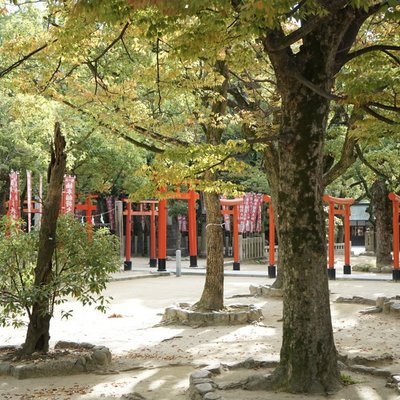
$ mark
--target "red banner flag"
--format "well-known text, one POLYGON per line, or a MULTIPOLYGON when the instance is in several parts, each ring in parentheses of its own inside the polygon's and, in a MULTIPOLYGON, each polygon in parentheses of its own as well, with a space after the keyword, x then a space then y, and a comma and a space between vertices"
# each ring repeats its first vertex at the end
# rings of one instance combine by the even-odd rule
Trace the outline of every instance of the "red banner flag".
POLYGON ((12 171, 9 176, 10 176, 10 191, 8 209, 7 215, 9 215, 12 219, 17 220, 20 218, 20 203, 18 186, 19 184, 19 173, 14 171, 12 171))
POLYGON ((115 229, 115 219, 114 210, 113 197, 111 196, 107 196, 106 198, 106 202, 109 219, 110 229, 112 231, 116 230, 115 229))
POLYGON ((31 230, 31 225, 32 205, 32 172, 29 170, 26 171, 27 179, 27 227, 29 233, 31 230))
POLYGON ((63 206, 63 213, 69 213, 74 214, 75 210, 75 182, 76 178, 75 176, 71 176, 65 175, 64 178, 64 182, 63 203, 62 208, 63 206))

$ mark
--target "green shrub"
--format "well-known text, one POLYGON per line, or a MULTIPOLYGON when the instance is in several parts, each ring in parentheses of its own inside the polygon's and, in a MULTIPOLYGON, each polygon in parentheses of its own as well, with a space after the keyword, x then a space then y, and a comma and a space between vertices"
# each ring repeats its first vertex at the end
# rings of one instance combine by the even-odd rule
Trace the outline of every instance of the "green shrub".
MULTIPOLYGON (((105 229, 100 229, 93 232, 92 239, 88 240, 85 226, 70 216, 60 216, 57 227, 56 246, 52 263, 52 271, 47 283, 39 286, 35 285, 35 270, 39 237, 39 232, 24 233, 20 230, 17 223, 10 223, 5 217, 0 223, 0 326, 12 325, 17 327, 24 323, 23 317, 30 317, 32 306, 38 298, 45 296, 50 299, 50 314, 53 315, 55 305, 63 304, 71 297, 85 305, 94 305, 96 309, 104 312, 109 299, 103 296, 102 292, 106 287, 110 274, 119 269, 118 245, 116 237, 112 235, 105 229)), ((62 316, 67 317, 71 314, 71 310, 62 310, 62 316)))

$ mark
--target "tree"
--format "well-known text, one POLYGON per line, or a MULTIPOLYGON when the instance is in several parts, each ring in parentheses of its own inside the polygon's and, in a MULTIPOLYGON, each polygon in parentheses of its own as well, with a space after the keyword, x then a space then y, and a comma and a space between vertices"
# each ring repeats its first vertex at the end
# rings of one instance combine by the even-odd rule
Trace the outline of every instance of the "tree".
MULTIPOLYGON (((54 148, 52 148, 48 179, 49 184, 48 193, 43 205, 43 211, 38 248, 38 253, 34 281, 34 286, 37 288, 49 286, 52 282, 53 258, 55 247, 56 229, 61 200, 62 186, 66 163, 65 144, 65 140, 61 133, 59 124, 55 124, 54 148)), ((28 326, 26 338, 22 350, 23 355, 31 354, 36 351, 41 352, 47 352, 49 347, 50 332, 50 321, 51 317, 50 308, 50 299, 48 294, 45 293, 40 296, 38 296, 33 304, 28 326)))
MULTIPOLYGON (((277 118, 279 125, 276 136, 266 129, 267 123, 261 125, 258 134, 267 143, 273 141, 276 151, 272 158, 266 157, 274 166, 278 179, 271 185, 279 218, 280 267, 283 271, 284 302, 283 335, 280 364, 271 377, 264 382, 265 387, 275 387, 295 392, 326 392, 337 388, 340 382, 330 316, 328 284, 326 273, 326 253, 324 216, 322 202, 324 183, 324 147, 331 102, 336 101, 357 105, 362 111, 388 123, 395 123, 393 115, 399 109, 394 103, 396 91, 381 90, 378 102, 366 96, 357 95, 344 85, 335 87, 336 77, 349 71, 347 65, 355 66, 351 73, 361 70, 356 61, 362 57, 378 58, 381 63, 390 62, 392 76, 399 61, 394 52, 398 51, 398 34, 394 33, 388 36, 390 43, 372 33, 378 19, 388 23, 398 15, 397 2, 335 0, 331 1, 277 1, 273 3, 255 0, 248 2, 220 0, 188 2, 149 1, 101 2, 101 12, 96 1, 83 1, 70 5, 77 16, 82 9, 88 9, 93 20, 123 21, 131 15, 139 17, 147 27, 145 34, 157 38, 155 46, 158 50, 164 32, 168 32, 180 42, 179 50, 183 61, 199 60, 199 54, 205 55, 209 65, 215 65, 221 49, 235 49, 239 38, 258 46, 262 54, 269 59, 275 74, 276 91, 280 98, 280 113, 277 118), (376 21, 368 26, 368 34, 361 39, 358 35, 365 22, 376 16, 376 21), (112 4, 120 5, 113 10, 112 4)), ((151 110, 160 110, 162 87, 160 76, 160 52, 156 49, 156 89, 158 105, 151 110)), ((217 113, 223 115, 226 96, 222 94, 211 104, 224 107, 217 113)), ((225 73, 220 73, 220 81, 212 86, 224 89, 225 73)), ((79 20, 72 18, 67 27, 78 26, 79 20)), ((102 83, 101 76, 95 74, 96 88, 102 83)), ((90 28, 86 26, 77 31, 76 36, 90 28)), ((166 119, 159 118, 160 127, 166 119)), ((201 125, 202 119, 197 117, 197 122, 201 125)))

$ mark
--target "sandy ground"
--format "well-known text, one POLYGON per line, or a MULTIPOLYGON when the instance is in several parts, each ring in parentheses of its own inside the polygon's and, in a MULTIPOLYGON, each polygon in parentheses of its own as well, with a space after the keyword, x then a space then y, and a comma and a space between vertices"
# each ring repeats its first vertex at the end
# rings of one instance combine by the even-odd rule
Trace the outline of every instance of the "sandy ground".
MULTIPOLYGON (((63 305, 64 309, 74 310, 74 316, 68 320, 53 319, 51 328, 52 344, 59 340, 66 340, 106 345, 112 351, 115 362, 114 366, 121 373, 108 375, 85 375, 18 380, 8 377, 0 377, 0 399, 26 400, 35 399, 66 399, 75 400, 114 399, 126 393, 137 392, 152 400, 187 399, 188 376, 199 366, 217 362, 243 361, 246 357, 263 358, 278 358, 281 341, 281 324, 282 304, 280 299, 253 297, 234 297, 249 294, 248 286, 268 283, 266 278, 248 277, 226 277, 225 282, 226 305, 237 303, 258 305, 263 308, 264 323, 245 326, 192 328, 180 326, 157 326, 166 307, 176 302, 194 302, 199 299, 204 283, 204 276, 169 276, 156 278, 111 282, 106 293, 114 297, 105 315, 73 302, 63 305)), ((393 354, 394 362, 383 366, 400 373, 399 319, 383 314, 362 315, 358 312, 368 307, 363 305, 335 303, 337 296, 350 297, 356 295, 371 298, 400 295, 400 285, 389 281, 346 281, 339 280, 330 282, 332 304, 331 308, 336 342, 339 352, 352 356, 393 354)), ((344 388, 330 399, 400 400, 400 395, 392 389, 384 388, 385 380, 361 375, 352 375, 357 383, 344 388)), ((226 399, 250 400, 273 399, 301 399, 305 397, 279 393, 244 392, 233 389, 224 395, 226 399)), ((0 334, 0 344, 20 344, 24 338, 25 331, 2 327, 0 334)), ((309 396, 313 399, 321 399, 325 397, 309 396)))

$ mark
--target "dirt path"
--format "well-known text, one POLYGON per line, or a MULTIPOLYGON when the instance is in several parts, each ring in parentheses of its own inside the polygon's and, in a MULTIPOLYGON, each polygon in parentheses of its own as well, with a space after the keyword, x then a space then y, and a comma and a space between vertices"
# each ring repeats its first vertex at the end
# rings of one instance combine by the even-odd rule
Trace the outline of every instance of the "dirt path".
MULTIPOLYGON (((240 303, 260 305, 265 318, 262 324, 235 327, 193 328, 178 326, 157 326, 165 308, 175 302, 194 302, 199 298, 204 280, 203 276, 183 276, 178 278, 171 277, 114 282, 109 285, 108 292, 114 298, 107 313, 103 315, 72 302, 63 306, 74 310, 74 316, 67 321, 54 318, 51 329, 53 345, 57 340, 84 341, 109 347, 114 357, 113 367, 122 373, 109 375, 82 375, 21 380, 5 377, 0 379, 0 399, 20 400, 41 399, 74 400, 115 399, 123 394, 136 391, 149 400, 186 399, 185 391, 188 386, 188 377, 196 367, 216 362, 240 361, 251 356, 255 358, 278 358, 281 341, 281 323, 282 305, 280 299, 247 297, 236 298, 232 296, 249 294, 248 285, 266 284, 266 278, 226 278, 226 304, 240 303)), ((338 350, 351 356, 392 354, 395 360, 384 367, 400 372, 399 319, 383 314, 362 315, 358 312, 367 307, 359 304, 345 304, 332 302, 332 317, 338 350)), ((330 283, 332 301, 339 296, 351 297, 355 295, 373 298, 383 295, 388 297, 400 294, 400 285, 391 282, 351 281, 335 281, 330 283)), ((369 400, 400 399, 393 389, 385 389, 385 380, 361 375, 354 378, 358 383, 345 388, 330 399, 362 399, 369 400)), ((238 392, 226 392, 226 399, 250 400, 281 399, 300 399, 305 397, 278 393, 238 392)), ((1 344, 20 344, 23 340, 25 331, 8 328, 0 331, 1 344)))

